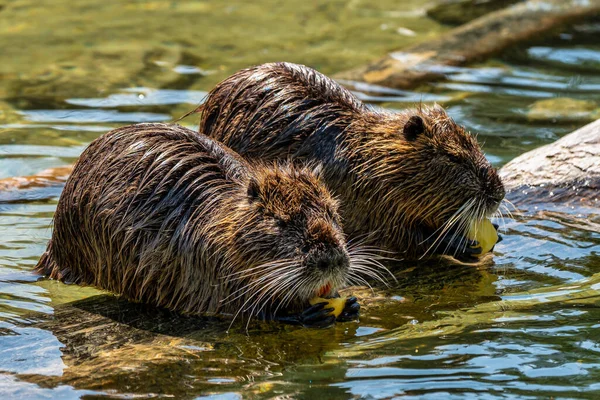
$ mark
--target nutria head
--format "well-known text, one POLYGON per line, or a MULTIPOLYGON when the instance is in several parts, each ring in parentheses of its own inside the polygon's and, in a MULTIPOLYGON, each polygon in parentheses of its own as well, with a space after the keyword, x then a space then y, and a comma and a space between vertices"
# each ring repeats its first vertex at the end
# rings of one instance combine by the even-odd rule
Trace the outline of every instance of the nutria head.
POLYGON ((378 198, 379 217, 392 219, 387 225, 419 226, 423 225, 440 232, 450 230, 466 233, 470 222, 492 216, 498 209, 505 194, 504 187, 495 169, 485 157, 476 139, 462 127, 454 122, 440 106, 422 107, 397 114, 381 112, 366 113, 349 128, 353 131, 350 155, 359 186, 365 185, 374 191, 373 196, 378 198))
POLYGON ((229 210, 230 220, 243 222, 231 224, 233 242, 231 247, 237 254, 230 258, 238 261, 228 264, 228 275, 244 280, 242 287, 249 289, 251 306, 242 309, 253 314, 270 309, 269 304, 276 304, 276 308, 289 308, 295 304, 299 306, 315 296, 325 296, 344 286, 352 277, 349 254, 341 226, 337 202, 314 173, 306 167, 299 167, 288 164, 277 166, 262 164, 254 164, 242 188, 243 192, 242 200, 237 202, 235 210, 229 210))

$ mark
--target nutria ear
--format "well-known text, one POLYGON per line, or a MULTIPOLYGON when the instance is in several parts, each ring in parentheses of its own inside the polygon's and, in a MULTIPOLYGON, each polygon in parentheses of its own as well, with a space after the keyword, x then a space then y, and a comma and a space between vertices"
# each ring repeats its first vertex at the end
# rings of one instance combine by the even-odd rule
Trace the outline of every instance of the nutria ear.
POLYGON ((403 133, 407 141, 414 141, 418 136, 424 132, 425 128, 423 120, 420 116, 415 115, 411 116, 404 126, 403 133))
POLYGON ((247 191, 248 197, 250 202, 258 200, 260 195, 259 187, 259 183, 253 178, 252 177, 249 181, 247 191))

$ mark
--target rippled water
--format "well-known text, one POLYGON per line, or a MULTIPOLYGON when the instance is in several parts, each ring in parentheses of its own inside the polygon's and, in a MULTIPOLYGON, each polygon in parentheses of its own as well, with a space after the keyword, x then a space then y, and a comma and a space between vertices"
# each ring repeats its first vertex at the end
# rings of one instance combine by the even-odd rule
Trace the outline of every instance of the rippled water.
MULTIPOLYGON (((477 267, 438 262, 426 262, 397 266, 397 284, 371 292, 361 287, 353 290, 362 300, 363 310, 360 323, 339 324, 333 329, 315 331, 265 323, 252 323, 247 333, 241 325, 228 331, 228 320, 183 317, 122 301, 102 291, 40 280, 31 272, 51 233, 51 220, 61 187, 25 190, 0 199, 0 393, 8 398, 159 397, 228 399, 290 397, 297 398, 386 398, 401 396, 408 398, 600 398, 600 217, 595 210, 565 210, 553 205, 517 210, 503 221, 504 239, 493 256, 477 267)), ((478 135, 490 160, 498 167, 522 152, 550 142, 588 121, 586 114, 576 121, 552 116, 533 120, 528 114, 534 101, 563 96, 600 104, 600 48, 588 36, 568 33, 555 41, 521 49, 502 59, 471 68, 446 69, 449 79, 411 92, 355 84, 356 93, 364 100, 388 108, 402 108, 418 102, 443 102, 452 116, 478 135)), ((125 87, 99 98, 74 96, 56 104, 16 108, 18 114, 0 113, 0 178, 32 174, 44 169, 72 163, 90 141, 111 128, 129 123, 172 120, 201 101, 210 84, 196 90, 150 87, 125 87)), ((193 67, 180 66, 178 74, 196 73, 193 67)), ((193 128, 192 118, 183 122, 193 128)))

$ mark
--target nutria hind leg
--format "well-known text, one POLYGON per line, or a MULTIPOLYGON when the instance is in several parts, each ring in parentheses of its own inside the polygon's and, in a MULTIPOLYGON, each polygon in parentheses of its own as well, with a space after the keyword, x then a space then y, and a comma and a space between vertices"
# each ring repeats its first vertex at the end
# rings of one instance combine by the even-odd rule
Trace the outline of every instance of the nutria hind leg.
POLYGON ((299 314, 280 316, 275 316, 274 320, 284 323, 295 325, 300 325, 307 328, 327 328, 333 326, 336 320, 335 316, 330 314, 335 308, 323 308, 329 303, 323 302, 322 303, 318 303, 307 308, 299 314))

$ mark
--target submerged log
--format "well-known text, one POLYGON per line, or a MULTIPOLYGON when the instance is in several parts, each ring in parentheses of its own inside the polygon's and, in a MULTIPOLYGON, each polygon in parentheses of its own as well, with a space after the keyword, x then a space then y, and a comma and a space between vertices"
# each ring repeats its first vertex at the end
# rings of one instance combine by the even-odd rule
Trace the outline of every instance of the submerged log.
POLYGON ((427 16, 441 23, 453 25, 461 25, 491 12, 499 10, 508 6, 524 0, 443 0, 442 2, 427 10, 427 16))
POLYGON ((46 187, 56 185, 60 185, 65 182, 72 170, 73 166, 64 166, 60 167, 50 168, 33 175, 0 179, 0 191, 21 190, 46 187))
POLYGON ((507 198, 516 203, 563 203, 574 206, 578 205, 600 207, 600 119, 575 131, 553 143, 528 152, 512 160, 499 171, 508 191, 507 198))
POLYGON ((69 165, 53 168, 49 168, 33 175, 0 179, 0 203, 6 203, 33 200, 49 199, 58 196, 62 187, 73 169, 73 165, 69 165))
POLYGON ((600 0, 529 0, 483 16, 444 34, 439 39, 427 42, 402 50, 396 51, 366 66, 338 74, 336 78, 405 89, 414 87, 426 81, 443 79, 446 67, 457 67, 484 60, 499 53, 512 46, 533 40, 539 40, 542 35, 549 34, 566 25, 600 14, 600 0))

